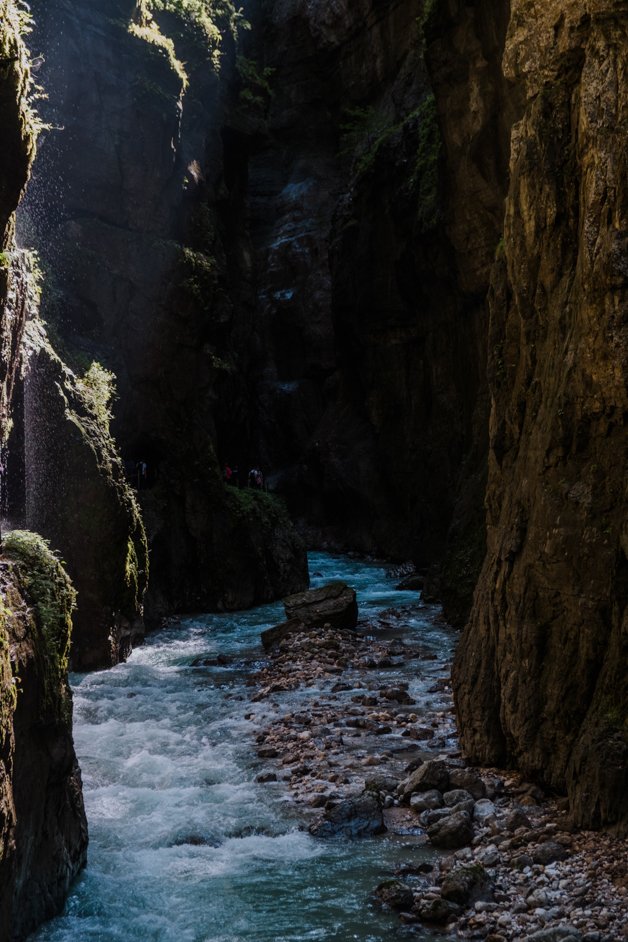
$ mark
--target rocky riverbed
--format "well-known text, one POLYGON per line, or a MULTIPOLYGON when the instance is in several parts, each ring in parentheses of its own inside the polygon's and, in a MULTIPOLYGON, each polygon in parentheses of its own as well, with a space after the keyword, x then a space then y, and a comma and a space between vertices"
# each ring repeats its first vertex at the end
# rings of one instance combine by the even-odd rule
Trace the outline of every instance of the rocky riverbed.
POLYGON ((577 831, 571 826, 566 802, 517 776, 494 769, 467 769, 457 743, 448 664, 407 628, 407 612, 398 607, 360 624, 357 631, 323 626, 294 631, 273 647, 267 661, 251 680, 253 707, 247 717, 258 727, 256 749, 264 765, 257 782, 288 788, 315 837, 348 840, 375 835, 415 835, 418 847, 433 847, 433 861, 413 856, 374 889, 371 906, 397 911, 402 922, 420 934, 439 926, 447 938, 485 940, 489 942, 611 942, 628 938, 628 850, 625 842, 606 834, 577 831), (416 701, 409 676, 421 676, 426 697, 416 701))

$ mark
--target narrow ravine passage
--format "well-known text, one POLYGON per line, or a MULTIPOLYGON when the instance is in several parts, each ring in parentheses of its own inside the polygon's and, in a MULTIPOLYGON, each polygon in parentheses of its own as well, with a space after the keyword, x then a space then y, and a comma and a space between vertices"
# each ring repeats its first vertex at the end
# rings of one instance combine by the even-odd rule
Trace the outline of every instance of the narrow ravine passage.
MULTIPOLYGON (((254 738, 261 721, 260 707, 268 715, 274 704, 255 704, 255 721, 247 720, 252 692, 246 681, 261 654, 259 632, 281 619, 281 606, 273 605, 243 613, 190 618, 153 636, 123 664, 107 671, 74 677, 76 747, 82 768, 91 839, 88 866, 69 899, 65 913, 34 936, 37 942, 236 942, 240 940, 393 940, 403 935, 396 918, 367 908, 368 893, 410 852, 417 863, 431 852, 413 846, 413 835, 391 836, 355 843, 318 841, 309 835, 283 784, 259 784, 254 781, 262 766, 255 753, 254 738), (227 666, 193 667, 196 658, 235 657, 227 666)), ((310 559, 314 585, 342 578, 357 589, 361 618, 418 599, 414 594, 394 591, 395 582, 380 565, 314 553, 310 559)), ((426 692, 452 651, 453 635, 436 617, 438 611, 417 601, 407 613, 412 640, 431 647, 438 658, 425 664, 425 677, 413 677, 407 668, 417 712, 438 698, 426 692)), ((303 708, 303 691, 295 694, 303 708)), ((290 694, 282 699, 282 710, 290 700, 290 694)))

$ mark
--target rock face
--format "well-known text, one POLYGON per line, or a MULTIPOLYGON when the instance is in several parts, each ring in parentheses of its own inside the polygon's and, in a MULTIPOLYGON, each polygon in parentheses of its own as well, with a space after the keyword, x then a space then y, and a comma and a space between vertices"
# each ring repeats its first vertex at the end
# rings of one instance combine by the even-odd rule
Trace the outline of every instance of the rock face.
MULTIPOLYGON (((32 43, 47 58, 39 76, 47 89, 46 118, 66 130, 45 136, 21 220, 22 231, 38 246, 52 275, 43 289, 42 308, 75 372, 88 356, 115 372, 118 393, 112 430, 129 468, 142 461, 148 469, 138 495, 148 535, 153 570, 146 600, 146 619, 153 626, 171 611, 245 608, 308 587, 305 550, 282 509, 268 497, 223 487, 217 424, 222 421, 239 447, 222 450, 221 459, 250 467, 259 460, 248 445, 249 392, 245 385, 252 338, 247 292, 250 276, 246 235, 241 234, 238 160, 232 166, 225 116, 236 76, 233 38, 227 14, 217 24, 224 37, 220 50, 197 23, 170 13, 153 20, 150 3, 116 0, 104 10, 97 0, 83 0, 71 9, 61 0, 33 5, 36 22, 32 43), (50 179, 60 179, 60 188, 51 188, 50 179)), ((71 474, 65 486, 70 495, 76 480, 71 474)))
POLYGON ((74 670, 85 670, 117 664, 144 635, 143 600, 148 578, 148 554, 144 529, 135 497, 128 483, 108 427, 107 415, 94 387, 67 369, 42 335, 29 357, 23 396, 25 489, 25 518, 28 526, 48 536, 62 555, 78 592, 79 603, 75 614, 71 661, 74 670))
MULTIPOLYGON (((402 1, 383 6, 370 0, 353 3, 268 3, 261 23, 254 19, 253 55, 274 73, 264 124, 265 136, 249 157, 248 193, 252 209, 251 236, 260 279, 257 308, 265 355, 258 370, 260 445, 297 514, 336 542, 370 551, 377 549, 428 564, 444 554, 465 458, 470 460, 464 479, 477 472, 480 482, 457 515, 460 544, 449 582, 461 596, 456 615, 464 618, 482 556, 482 448, 470 458, 477 402, 482 384, 485 313, 482 295, 501 228, 501 199, 491 191, 484 201, 476 253, 484 265, 480 274, 451 275, 457 259, 468 268, 469 240, 452 243, 450 214, 462 229, 461 213, 448 205, 442 138, 423 56, 423 40, 416 5, 402 1), (460 569, 469 568, 463 591, 460 569)), ((480 119, 466 131, 464 164, 457 164, 459 180, 469 178, 485 126, 480 119)), ((464 115, 464 79, 457 74, 459 127, 464 115)), ((467 204, 466 216, 479 217, 467 204)))
POLYGON ((626 302, 625 11, 608 0, 519 0, 497 5, 488 0, 411 2, 284 0, 248 5, 253 31, 237 62, 226 21, 220 73, 197 46, 189 23, 130 0, 113 0, 106 17, 96 0, 36 2, 51 121, 68 131, 48 137, 25 228, 32 230, 59 282, 43 303, 75 367, 84 356, 101 360, 118 375, 120 397, 114 429, 126 460, 147 462, 146 486, 140 491, 153 557, 150 621, 176 609, 235 608, 306 587, 303 547, 271 498, 222 484, 221 463, 263 464, 312 535, 441 566, 425 587, 445 599, 449 616, 463 623, 482 561, 484 566, 453 674, 464 748, 478 762, 515 764, 555 789, 567 788, 578 823, 627 825, 626 620, 628 573, 624 468, 626 456, 626 302), (63 200, 45 183, 61 176, 63 200), (481 507, 486 494, 488 551, 481 507))
POLYGON ((14 4, 8 0, 0 2, 0 58, 3 63, 0 73, 0 130, 3 142, 0 157, 0 447, 4 448, 10 426, 11 403, 20 365, 20 351, 27 311, 27 289, 20 275, 19 266, 12 263, 14 248, 14 213, 27 180, 35 149, 35 135, 30 121, 27 103, 30 81, 26 53, 19 36, 18 12, 14 4))
POLYGON ((87 829, 81 789, 81 779, 72 741, 72 701, 67 676, 72 611, 75 595, 65 571, 41 539, 35 535, 16 531, 6 539, 0 563, 0 676, 2 708, 0 712, 0 930, 3 939, 18 942, 62 908, 69 886, 86 861, 87 829))
POLYGON ((514 127, 503 245, 493 278, 489 343, 491 399, 489 478, 487 497, 488 552, 477 591, 473 613, 457 655, 454 678, 464 749, 477 760, 489 764, 512 762, 549 785, 568 790, 576 822, 585 826, 608 824, 628 828, 628 666, 626 636, 628 629, 628 545, 625 489, 628 343, 626 333, 628 169, 622 129, 627 119, 625 11, 605 0, 513 3, 504 63, 506 78, 517 85, 525 99, 522 118, 514 127))
MULTIPOLYGON (((87 832, 80 775, 72 741, 72 704, 67 675, 72 609, 76 595, 62 567, 39 536, 13 533, 5 542, 0 560, 0 938, 20 942, 45 919, 59 912, 71 883, 86 861, 87 832)), ((19 36, 19 12, 11 1, 0 0, 0 295, 0 447, 3 459, 10 422, 13 393, 18 385, 25 322, 32 303, 29 265, 14 247, 13 214, 26 181, 35 145, 28 104, 29 76, 25 52, 19 36)), ((4 510, 4 490, 0 494, 4 510)))

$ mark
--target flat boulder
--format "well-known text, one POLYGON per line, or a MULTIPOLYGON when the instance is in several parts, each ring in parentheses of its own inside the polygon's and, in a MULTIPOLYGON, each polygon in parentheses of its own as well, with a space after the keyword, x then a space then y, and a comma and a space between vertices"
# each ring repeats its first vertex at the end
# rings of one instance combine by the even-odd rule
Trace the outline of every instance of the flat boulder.
POLYGON ((306 628, 321 627, 328 624, 337 629, 355 629, 358 619, 358 609, 355 591, 343 582, 334 582, 320 588, 300 593, 290 596, 284 600, 284 604, 287 620, 298 619, 306 628))

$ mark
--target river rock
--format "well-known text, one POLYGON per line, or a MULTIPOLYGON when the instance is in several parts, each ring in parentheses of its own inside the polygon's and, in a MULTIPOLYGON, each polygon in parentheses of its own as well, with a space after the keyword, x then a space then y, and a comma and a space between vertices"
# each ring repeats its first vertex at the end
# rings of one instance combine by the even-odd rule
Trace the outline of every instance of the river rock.
POLYGON ((326 812, 322 820, 311 825, 309 829, 312 835, 320 838, 347 837, 353 839, 372 836, 383 833, 386 829, 384 824, 382 806, 377 796, 371 791, 364 791, 362 794, 342 801, 326 812))
POLYGON ((400 784, 400 796, 406 801, 413 793, 435 790, 445 793, 449 784, 449 774, 446 763, 441 760, 429 760, 421 765, 400 784))
POLYGON ((428 838, 434 846, 446 849, 457 849, 469 845, 473 838, 473 829, 470 816, 467 811, 461 811, 452 814, 428 828, 428 838))
POLYGON ((508 814, 506 816, 503 823, 504 830, 512 832, 522 828, 531 829, 531 824, 530 820, 523 810, 519 808, 516 808, 508 814))
POLYGON ((305 629, 303 622, 296 618, 294 618, 270 628, 262 632, 261 637, 262 644, 265 650, 269 650, 289 636, 305 629))
POLYGON ((443 806, 443 796, 438 790, 434 789, 423 793, 416 793, 411 796, 410 801, 410 807, 418 813, 430 810, 438 809, 443 806))
POLYGON ((470 800, 473 801, 473 797, 469 792, 464 789, 455 789, 444 793, 443 798, 444 804, 448 807, 453 807, 461 802, 465 802, 470 800))
POLYGON ((414 574, 408 576, 400 581, 396 586, 397 591, 420 591, 423 589, 425 580, 423 575, 414 574))
POLYGON ((425 922, 442 925, 447 923, 460 915, 462 907, 443 898, 426 900, 419 905, 419 914, 421 919, 425 922))
POLYGON ((450 784, 452 788, 466 790, 477 800, 486 797, 486 785, 478 774, 470 769, 452 769, 450 772, 450 784))
POLYGON ((414 900, 412 892, 408 885, 399 880, 392 879, 383 882, 377 886, 372 895, 373 901, 378 905, 392 909, 399 910, 408 910, 412 908, 414 900))
POLYGON ((488 799, 482 799, 474 803, 473 811, 473 815, 476 822, 481 826, 487 825, 494 821, 496 817, 496 808, 492 801, 488 799))
POLYGON ((300 593, 290 596, 283 601, 288 620, 297 619, 308 628, 321 626, 328 624, 335 628, 342 629, 353 629, 357 626, 358 614, 358 609, 355 591, 342 582, 334 582, 320 588, 300 593))
POLYGON ((397 785, 397 781, 393 777, 385 775, 375 775, 365 779, 365 791, 372 791, 390 795, 396 791, 397 785))
POLYGON ((480 863, 455 869, 446 876, 441 887, 441 895, 445 899, 463 906, 468 906, 479 900, 488 901, 492 896, 492 884, 484 868, 480 863))
POLYGON ((517 942, 580 942, 582 935, 580 931, 573 927, 568 925, 554 927, 540 930, 529 935, 522 936, 517 939, 517 942))
POLYGON ((556 861, 563 860, 568 856, 568 852, 564 846, 553 841, 547 841, 532 850, 531 855, 535 864, 547 865, 556 861))

